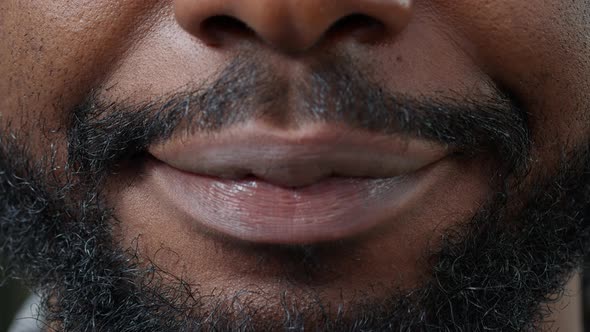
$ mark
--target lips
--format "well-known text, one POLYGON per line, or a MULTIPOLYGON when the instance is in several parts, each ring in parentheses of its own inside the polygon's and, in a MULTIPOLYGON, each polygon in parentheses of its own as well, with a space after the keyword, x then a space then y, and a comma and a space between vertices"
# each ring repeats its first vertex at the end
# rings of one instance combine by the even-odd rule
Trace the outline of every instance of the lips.
POLYGON ((160 196, 194 223, 228 236, 254 242, 295 244, 336 240, 358 235, 394 218, 397 212, 416 197, 428 183, 428 170, 449 154, 449 148, 428 142, 368 133, 330 125, 317 125, 289 130, 281 129, 255 122, 226 130, 221 134, 197 134, 173 140, 153 147, 149 152, 155 157, 148 167, 160 196))

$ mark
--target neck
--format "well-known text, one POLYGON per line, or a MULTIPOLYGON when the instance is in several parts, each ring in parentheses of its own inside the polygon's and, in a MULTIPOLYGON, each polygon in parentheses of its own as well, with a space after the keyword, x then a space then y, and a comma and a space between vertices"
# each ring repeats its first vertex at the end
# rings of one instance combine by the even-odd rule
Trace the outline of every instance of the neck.
POLYGON ((577 273, 570 280, 567 285, 563 296, 556 302, 549 305, 549 307, 551 314, 545 321, 543 331, 557 331, 580 332, 584 332, 583 321, 583 292, 582 288, 581 275, 577 273))

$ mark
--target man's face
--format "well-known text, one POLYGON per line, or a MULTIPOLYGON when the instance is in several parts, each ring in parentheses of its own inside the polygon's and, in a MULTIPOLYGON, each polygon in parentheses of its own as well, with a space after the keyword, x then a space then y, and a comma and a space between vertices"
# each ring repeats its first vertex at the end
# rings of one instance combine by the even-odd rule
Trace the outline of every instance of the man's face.
POLYGON ((0 0, 0 139, 2 143, 2 198, 0 251, 8 255, 12 273, 41 288, 49 299, 46 316, 68 330, 94 326, 107 330, 175 328, 262 329, 271 328, 351 329, 506 328, 521 329, 538 323, 544 298, 556 292, 579 263, 587 244, 587 149, 589 140, 590 8, 587 1, 447 0, 297 0, 64 1, 0 0))

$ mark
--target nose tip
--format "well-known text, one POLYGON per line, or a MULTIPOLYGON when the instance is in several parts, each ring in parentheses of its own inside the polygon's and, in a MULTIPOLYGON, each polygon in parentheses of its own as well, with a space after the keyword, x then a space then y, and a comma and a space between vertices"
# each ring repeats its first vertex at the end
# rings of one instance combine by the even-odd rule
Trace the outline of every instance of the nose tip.
POLYGON ((412 0, 238 0, 174 0, 176 19, 181 27, 206 43, 212 45, 223 45, 230 40, 253 37, 283 51, 292 52, 306 51, 332 36, 357 37, 358 40, 370 40, 397 34, 407 25, 411 17, 412 7, 412 0))

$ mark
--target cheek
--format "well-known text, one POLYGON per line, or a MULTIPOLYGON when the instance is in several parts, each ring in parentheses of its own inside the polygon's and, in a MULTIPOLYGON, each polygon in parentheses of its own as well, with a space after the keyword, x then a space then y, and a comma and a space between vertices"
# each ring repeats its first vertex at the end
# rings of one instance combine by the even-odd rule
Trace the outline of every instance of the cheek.
POLYGON ((40 146, 47 145, 42 141, 52 132, 57 132, 56 137, 50 137, 54 140, 64 140, 63 124, 67 123, 68 115, 66 111, 72 109, 104 75, 106 66, 119 56, 134 30, 141 26, 142 13, 147 12, 154 1, 128 2, 123 5, 118 5, 118 1, 106 0, 92 1, 86 0, 73 2, 62 0, 43 1, 23 0, 5 0, 0 3, 0 107, 3 117, 3 126, 8 123, 29 135, 28 140, 40 146), (46 128, 42 134, 38 128, 46 128))
POLYGON ((543 0, 523 1, 504 0, 484 1, 433 1, 433 6, 443 19, 448 21, 463 37, 462 43, 488 74, 517 97, 529 113, 531 127, 533 132, 538 154, 541 159, 549 158, 560 150, 587 137, 589 123, 586 110, 588 106, 587 96, 590 92, 587 80, 590 70, 588 41, 590 16, 587 1, 547 1, 543 0))
POLYGON ((219 71, 232 61, 234 57, 230 52, 224 53, 216 49, 204 47, 189 34, 182 31, 174 19, 173 14, 167 9, 160 14, 161 18, 151 26, 149 33, 145 33, 124 55, 117 59, 118 63, 109 74, 107 78, 103 80, 98 88, 101 93, 100 97, 109 100, 123 100, 140 103, 151 97, 157 98, 166 94, 184 89, 188 86, 198 85, 202 82, 212 79, 219 71))

